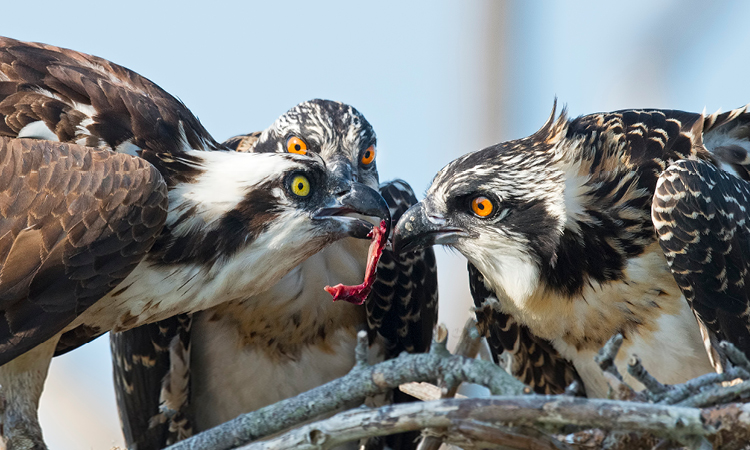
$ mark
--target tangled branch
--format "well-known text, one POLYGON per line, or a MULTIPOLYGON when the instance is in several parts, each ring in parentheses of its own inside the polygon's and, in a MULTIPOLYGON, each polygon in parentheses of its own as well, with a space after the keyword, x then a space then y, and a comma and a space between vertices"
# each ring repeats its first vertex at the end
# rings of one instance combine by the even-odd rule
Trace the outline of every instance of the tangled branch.
MULTIPOLYGON (((355 367, 345 376, 305 393, 245 415, 172 446, 169 450, 225 450, 236 448, 251 450, 288 448, 311 449, 327 448, 360 439, 422 429, 425 437, 421 448, 433 448, 442 442, 468 448, 502 448, 562 450, 600 448, 623 449, 679 446, 702 450, 714 447, 724 449, 743 448, 750 439, 750 405, 724 402, 750 399, 750 372, 750 362, 731 344, 723 343, 722 348, 729 361, 725 372, 707 374, 679 385, 664 385, 647 372, 635 354, 628 360, 628 372, 646 387, 638 393, 625 383, 614 362, 623 338, 615 335, 600 352, 597 361, 613 388, 612 399, 584 399, 564 394, 556 396, 522 395, 524 386, 493 363, 450 354, 446 348, 445 328, 441 328, 428 354, 402 355, 395 359, 371 366, 367 363, 367 338, 363 332, 358 335, 355 367), (406 383, 413 389, 420 386, 425 395, 436 400, 387 406, 375 409, 360 407, 314 423, 301 424, 406 383), (451 398, 461 381, 485 385, 495 396, 487 398, 451 398), (272 439, 258 440, 282 432, 272 439), (436 383, 439 387, 423 384, 436 383)), ((471 323, 467 323, 459 352, 474 356, 478 335, 471 333, 471 323)))
MULTIPOLYGON (((244 446, 241 450, 256 450, 277 448, 311 449, 328 448, 358 439, 432 427, 441 427, 453 431, 444 436, 445 441, 466 447, 466 429, 514 425, 558 431, 572 425, 583 428, 602 428, 615 431, 634 431, 683 442, 716 435, 718 430, 730 426, 735 429, 740 428, 746 433, 750 432, 750 405, 736 404, 720 409, 707 410, 678 406, 614 400, 573 398, 566 396, 526 395, 482 398, 449 399, 394 405, 373 409, 360 408, 338 414, 328 419, 295 429, 269 440, 244 446)), ((486 444, 507 445, 508 439, 504 433, 485 432, 479 446, 486 444)))
POLYGON ((240 416, 223 424, 170 446, 168 450, 229 450, 260 438, 276 433, 317 417, 323 414, 332 412, 365 398, 386 392, 408 382, 435 382, 439 379, 449 379, 459 383, 465 381, 485 386, 494 394, 521 394, 524 386, 492 362, 451 355, 447 350, 445 340, 433 344, 428 354, 403 354, 396 358, 371 366, 367 366, 367 337, 365 332, 360 332, 358 336, 356 365, 347 375, 299 395, 240 416))

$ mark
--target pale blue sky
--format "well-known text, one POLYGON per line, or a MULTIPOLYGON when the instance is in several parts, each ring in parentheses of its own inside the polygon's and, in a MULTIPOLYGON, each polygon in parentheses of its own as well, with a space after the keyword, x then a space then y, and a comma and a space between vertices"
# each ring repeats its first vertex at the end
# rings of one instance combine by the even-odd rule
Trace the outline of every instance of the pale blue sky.
MULTIPOLYGON (((38 41, 92 53, 135 70, 181 99, 219 141, 238 133, 263 129, 292 105, 316 96, 343 101, 356 106, 372 123, 379 137, 378 164, 382 180, 400 177, 409 181, 421 197, 435 172, 455 157, 504 139, 517 138, 534 132, 547 118, 555 95, 575 114, 634 107, 657 107, 700 111, 732 108, 750 102, 750 2, 708 2, 693 0, 643 0, 623 2, 569 1, 434 0, 430 1, 380 1, 367 4, 352 1, 198 2, 19 2, 3 5, 1 34, 23 40, 38 41)), ((41 419, 50 445, 58 449, 103 448, 120 441, 111 390, 107 340, 102 339, 55 362, 41 419), (83 420, 83 428, 75 429, 67 420, 83 420)), ((441 317, 459 324, 468 310, 463 258, 440 251, 441 317)))

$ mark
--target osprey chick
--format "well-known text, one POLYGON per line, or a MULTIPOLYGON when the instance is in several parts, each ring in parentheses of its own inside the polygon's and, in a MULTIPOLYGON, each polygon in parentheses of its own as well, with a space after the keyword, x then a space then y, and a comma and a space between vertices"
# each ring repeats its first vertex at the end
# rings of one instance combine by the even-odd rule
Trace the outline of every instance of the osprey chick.
MULTIPOLYGON (((300 393, 346 374, 353 366, 357 330, 368 329, 372 346, 371 353, 388 359, 404 351, 426 351, 437 316, 437 286, 435 262, 432 248, 399 256, 386 247, 378 265, 375 281, 364 307, 334 301, 322 287, 338 283, 355 284, 361 282, 367 260, 368 241, 345 238, 312 255, 264 292, 254 293, 189 316, 184 315, 124 332, 111 334, 117 397, 127 446, 142 450, 157 449, 256 409, 300 393)), ((381 192, 395 220, 417 201, 409 185, 400 180, 379 185, 375 132, 364 116, 353 107, 339 102, 316 99, 294 106, 263 131, 229 139, 225 144, 242 152, 306 153, 324 159, 327 173, 344 190, 361 183, 381 192)), ((402 448, 391 438, 391 447, 402 448)))
MULTIPOLYGON (((729 318, 748 307, 748 295, 687 302, 673 276, 666 259, 681 257, 664 253, 659 245, 671 237, 658 231, 676 223, 669 217, 659 218, 656 204, 652 220, 652 199, 657 190, 675 186, 682 194, 711 194, 694 180, 684 185, 676 182, 672 168, 657 185, 660 175, 674 162, 685 159, 696 165, 709 166, 720 164, 744 179, 750 178, 742 165, 730 162, 731 149, 750 149, 749 115, 745 108, 708 116, 677 111, 632 110, 595 114, 568 120, 565 113, 551 118, 535 135, 503 143, 457 158, 437 174, 424 200, 403 215, 395 229, 395 246, 405 251, 439 243, 455 248, 467 258, 478 315, 496 355, 510 352, 513 373, 540 393, 558 393, 580 376, 589 395, 606 396, 608 386, 592 357, 613 334, 622 332, 625 342, 616 362, 624 375, 627 357, 635 352, 647 369, 663 383, 678 383, 720 367, 720 360, 708 357, 703 337, 729 327, 734 331, 724 334, 747 350, 747 318, 729 318), (689 306, 693 306, 702 324, 698 326, 689 306)), ((747 184, 738 178, 721 176, 721 189, 734 190, 734 186, 747 184), (725 182, 734 179, 731 188, 725 182)), ((673 233, 684 241, 684 235, 694 235, 693 224, 685 228, 673 233)), ((625 375, 631 386, 642 387, 634 378, 625 375)), ((674 213, 686 211, 677 207, 674 213)))
POLYGON ((377 191, 358 182, 343 186, 329 175, 324 160, 314 155, 238 153, 217 143, 183 104, 145 78, 100 58, 51 46, 0 38, 0 165, 2 198, 0 228, 3 232, 0 265, 0 378, 6 403, 3 431, 9 447, 45 448, 36 418, 37 404, 50 358, 110 330, 120 331, 182 313, 196 311, 255 294, 276 283, 292 268, 332 243, 346 237, 365 238, 372 225, 367 221, 343 214, 353 212, 390 221, 388 206, 377 191))

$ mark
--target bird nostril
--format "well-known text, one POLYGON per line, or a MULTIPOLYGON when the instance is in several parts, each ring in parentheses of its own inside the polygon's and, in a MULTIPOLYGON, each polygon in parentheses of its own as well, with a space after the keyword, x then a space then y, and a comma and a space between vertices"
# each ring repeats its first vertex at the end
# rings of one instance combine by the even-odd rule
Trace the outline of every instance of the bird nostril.
POLYGON ((332 185, 331 190, 336 196, 341 196, 349 194, 352 190, 352 186, 351 182, 343 178, 338 178, 333 181, 332 185))

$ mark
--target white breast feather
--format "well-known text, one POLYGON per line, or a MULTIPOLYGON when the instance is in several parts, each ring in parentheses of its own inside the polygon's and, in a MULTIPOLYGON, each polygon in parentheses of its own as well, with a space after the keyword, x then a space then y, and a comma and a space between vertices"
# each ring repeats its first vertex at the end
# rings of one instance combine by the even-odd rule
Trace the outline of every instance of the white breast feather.
MULTIPOLYGON (((627 384, 637 390, 641 390, 645 387, 627 372, 628 361, 631 355, 637 355, 646 369, 660 382, 666 384, 678 384, 704 374, 715 371, 705 351, 697 323, 684 297, 681 297, 682 307, 678 315, 661 315, 656 322, 657 331, 643 335, 636 335, 623 343, 615 362, 618 370, 627 384)), ((597 352, 591 351, 578 352, 560 340, 555 340, 554 345, 560 352, 571 360, 584 383, 588 396, 604 398, 608 393, 609 385, 594 360, 597 352)))
MULTIPOLYGON (((627 374, 627 361, 632 354, 639 355, 645 368, 661 382, 671 384, 680 383, 713 370, 704 348, 697 322, 665 264, 662 256, 655 252, 646 252, 643 256, 629 259, 625 272, 628 281, 589 286, 585 289, 582 296, 587 300, 576 302, 573 310, 566 314, 563 310, 554 311, 547 317, 548 321, 535 324, 534 328, 545 326, 560 337, 563 330, 584 335, 589 330, 597 316, 591 312, 600 311, 603 318, 617 313, 617 308, 636 308, 633 305, 646 305, 652 301, 659 304, 659 311, 672 309, 673 313, 664 313, 650 319, 654 322, 640 326, 626 338, 616 360, 619 371, 633 388, 642 389, 642 385, 627 374)), ((606 396, 607 384, 594 362, 595 350, 578 351, 558 337, 552 339, 554 346, 562 355, 573 362, 587 387, 588 394, 600 397, 606 396)))
POLYGON ((238 415, 298 394, 344 375, 353 367, 355 339, 343 329, 332 335, 333 353, 326 352, 315 346, 309 347, 300 354, 297 359, 282 361, 271 359, 260 349, 242 346, 231 328, 214 326, 209 328, 209 332, 202 332, 201 323, 194 323, 193 359, 194 363, 193 382, 193 405, 201 405, 196 410, 196 426, 201 430, 217 425, 238 415))
MULTIPOLYGON (((232 321, 243 318, 235 316, 231 321, 208 321, 211 311, 197 314, 193 327, 193 355, 196 369, 193 374, 194 404, 202 406, 197 413, 197 424, 199 431, 218 424, 241 414, 298 394, 344 375, 353 367, 355 338, 350 330, 340 329, 326 338, 333 351, 325 351, 314 343, 294 357, 270 357, 261 347, 243 344, 238 330, 232 321)), ((357 284, 362 281, 368 242, 350 238, 335 243, 300 264, 267 291, 245 299, 242 304, 256 303, 275 306, 280 311, 302 311, 306 318, 318 323, 325 323, 343 311, 342 305, 331 301, 330 295, 321 288, 327 284, 331 285, 336 283, 357 284)), ((379 350, 373 349, 369 355, 376 357, 379 350)))
POLYGON ((112 328, 116 331, 163 319, 180 312, 194 312, 209 308, 221 303, 255 295, 266 290, 292 269, 320 249, 309 243, 324 245, 322 241, 312 239, 305 225, 310 222, 298 215, 288 216, 277 220, 249 246, 245 247, 230 257, 221 259, 212 266, 196 264, 160 265, 145 260, 138 265, 131 274, 112 291, 79 316, 67 329, 83 324, 105 328, 112 328), (122 323, 123 318, 136 318, 134 322, 122 323), (123 292, 115 295, 122 287, 129 287, 123 292))
POLYGON ((498 297, 507 298, 512 305, 506 306, 515 310, 523 309, 527 300, 539 286, 539 267, 526 252, 526 242, 524 237, 518 236, 511 238, 496 239, 482 234, 476 238, 460 241, 456 246, 462 253, 476 256, 470 261, 484 274, 488 274, 486 278, 493 290, 497 293, 498 297))

